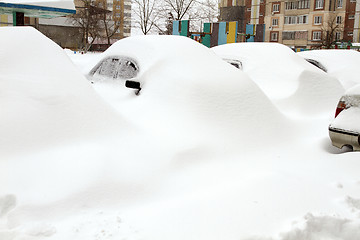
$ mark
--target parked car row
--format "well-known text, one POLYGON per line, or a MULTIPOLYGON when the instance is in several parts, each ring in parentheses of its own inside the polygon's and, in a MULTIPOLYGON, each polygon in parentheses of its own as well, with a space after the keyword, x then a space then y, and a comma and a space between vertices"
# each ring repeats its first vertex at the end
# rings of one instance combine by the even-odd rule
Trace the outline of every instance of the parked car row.
MULTIPOLYGON (((273 103, 286 102, 291 106, 291 110, 303 109, 302 105, 311 105, 315 113, 329 106, 329 101, 333 102, 344 93, 344 89, 354 85, 359 82, 358 78, 346 72, 357 63, 360 63, 360 53, 351 51, 330 50, 326 51, 310 51, 297 54, 284 45, 272 43, 235 43, 215 47, 208 51, 214 53, 234 67, 248 75, 260 88, 273 103), (332 59, 341 59, 341 64, 334 64, 332 59), (353 77, 350 79, 343 78, 348 75, 353 77), (293 101, 295 95, 297 100, 293 101)), ((87 77, 92 83, 103 82, 120 82, 127 88, 134 89, 137 96, 141 93, 146 82, 144 75, 149 67, 158 68, 160 63, 166 60, 169 53, 159 52, 159 45, 155 42, 161 42, 162 37, 158 37, 129 39, 120 41, 106 51, 97 63, 93 63, 89 69, 87 77), (130 46, 136 42, 146 47, 139 51, 132 51, 130 46)), ((334 146, 338 147, 349 146, 356 150, 360 150, 359 129, 359 121, 352 121, 360 117, 359 105, 360 87, 353 89, 342 97, 339 102, 335 120, 330 124, 329 129, 330 138, 334 146), (353 124, 343 124, 349 121, 353 124)), ((180 74, 182 66, 177 69, 173 69, 174 73, 180 74)), ((201 64, 197 66, 203 71, 214 72, 214 68, 210 70, 201 69, 201 64)), ((225 68, 217 67, 216 71, 229 71, 225 68)), ((172 42, 177 37, 171 37, 172 42)), ((278 108, 283 108, 279 103, 278 108)), ((213 74, 212 78, 218 77, 213 74)), ((199 62, 203 58, 199 57, 199 62)))

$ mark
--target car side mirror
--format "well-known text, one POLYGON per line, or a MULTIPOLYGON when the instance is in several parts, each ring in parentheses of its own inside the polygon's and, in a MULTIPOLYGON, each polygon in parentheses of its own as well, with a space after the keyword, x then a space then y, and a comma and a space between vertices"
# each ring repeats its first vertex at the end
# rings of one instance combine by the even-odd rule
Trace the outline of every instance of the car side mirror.
POLYGON ((140 82, 128 80, 125 83, 125 87, 134 89, 138 90, 134 93, 137 95, 139 95, 141 89, 141 85, 140 82))

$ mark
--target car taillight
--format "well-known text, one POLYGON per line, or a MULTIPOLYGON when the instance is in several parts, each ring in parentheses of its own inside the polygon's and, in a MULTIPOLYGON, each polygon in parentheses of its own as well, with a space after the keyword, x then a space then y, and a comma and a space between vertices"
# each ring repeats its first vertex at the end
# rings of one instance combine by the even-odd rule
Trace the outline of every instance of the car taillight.
POLYGON ((346 101, 340 100, 337 106, 336 112, 335 114, 335 118, 337 117, 340 112, 347 108, 347 106, 345 102, 346 101))

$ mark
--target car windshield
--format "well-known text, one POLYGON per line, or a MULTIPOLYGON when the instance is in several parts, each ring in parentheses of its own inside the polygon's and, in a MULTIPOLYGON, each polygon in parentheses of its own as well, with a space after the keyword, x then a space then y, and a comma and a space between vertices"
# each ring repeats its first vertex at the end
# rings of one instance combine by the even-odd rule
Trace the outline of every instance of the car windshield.
POLYGON ((139 69, 135 60, 132 59, 127 57, 108 57, 100 62, 97 66, 95 66, 91 73, 95 78, 99 77, 103 77, 117 79, 131 79, 137 76, 139 69))

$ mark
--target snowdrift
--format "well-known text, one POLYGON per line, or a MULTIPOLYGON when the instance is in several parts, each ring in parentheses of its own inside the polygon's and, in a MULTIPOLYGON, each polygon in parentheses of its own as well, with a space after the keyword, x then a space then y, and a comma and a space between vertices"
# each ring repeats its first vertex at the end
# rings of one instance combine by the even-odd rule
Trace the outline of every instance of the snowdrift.
MULTIPOLYGON (((265 135, 278 131, 286 125, 286 121, 260 89, 242 72, 238 71, 215 55, 211 50, 188 38, 176 36, 140 36, 121 40, 111 46, 99 59, 103 59, 109 56, 123 56, 130 57, 137 61, 140 71, 136 79, 143 87, 138 97, 132 91, 124 87, 124 81, 109 79, 105 81, 95 82, 94 86, 100 94, 128 120, 141 127, 176 138, 187 138, 187 140, 212 141, 227 136, 224 141, 231 135, 235 139, 242 139, 246 138, 250 141, 262 141, 265 135), (266 124, 261 120, 267 119, 266 124)), ((98 59, 87 67, 88 71, 100 60, 98 59)))
POLYGON ((5 27, 0 29, 1 36, 0 43, 2 47, 0 52, 1 60, 0 69, 1 73, 0 80, 0 100, 2 104, 0 111, 0 136, 7 136, 0 139, 0 156, 4 157, 8 154, 17 154, 38 148, 62 143, 75 139, 84 139, 107 134, 115 128, 127 129, 128 124, 105 104, 96 94, 89 83, 73 64, 61 48, 49 39, 36 30, 30 27, 5 27))
POLYGON ((288 113, 295 113, 312 115, 326 112, 333 106, 344 91, 342 86, 337 79, 328 75, 321 70, 306 61, 297 55, 288 47, 284 45, 275 43, 237 43, 218 46, 211 48, 215 53, 223 58, 240 60, 243 65, 243 71, 248 74, 251 78, 264 92, 268 97, 274 101, 281 111, 288 113))
POLYGON ((359 219, 359 162, 357 153, 334 154, 327 136, 328 122, 321 118, 290 120, 283 116, 245 73, 240 72, 197 43, 185 38, 148 36, 121 40, 106 54, 131 54, 142 65, 138 80, 144 85, 140 95, 136 96, 133 91, 124 87, 123 82, 103 81, 93 84, 97 91, 110 105, 105 104, 57 46, 35 30, 26 28, 6 28, 1 30, 7 40, 0 40, 1 45, 13 46, 11 53, 9 49, 1 49, 0 54, 8 59, 1 61, 0 100, 2 104, 0 124, 2 144, 6 143, 6 150, 13 155, 0 156, 0 239, 4 240, 125 239, 164 239, 181 240, 185 239, 308 240, 322 239, 337 240, 358 239, 359 219), (22 150, 29 145, 32 151, 22 150), (18 62, 25 66, 18 70, 18 62), (54 127, 53 120, 60 120, 54 127), (21 150, 20 154, 14 154, 15 150, 21 150))
POLYGON ((327 68, 328 74, 337 78, 341 82, 345 89, 349 89, 355 85, 360 83, 359 75, 360 73, 359 65, 360 61, 360 53, 356 51, 352 50, 332 50, 313 50, 296 53, 304 58, 307 58, 315 60, 319 62, 327 68))

